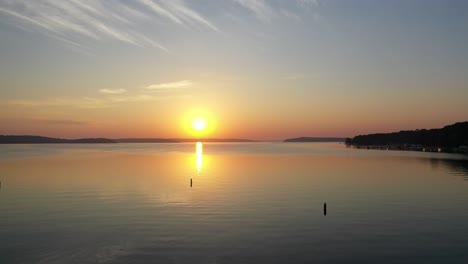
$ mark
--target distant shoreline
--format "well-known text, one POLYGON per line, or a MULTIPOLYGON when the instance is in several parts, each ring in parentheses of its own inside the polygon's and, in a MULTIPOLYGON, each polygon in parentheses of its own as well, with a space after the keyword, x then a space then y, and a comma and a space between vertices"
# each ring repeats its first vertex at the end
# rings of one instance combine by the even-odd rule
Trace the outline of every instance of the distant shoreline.
POLYGON ((0 135, 0 144, 115 144, 120 143, 124 144, 129 143, 177 143, 198 142, 229 143, 270 142, 340 142, 344 143, 346 138, 322 137, 306 137, 292 138, 284 140, 269 140, 265 141, 248 139, 226 138, 120 138, 116 139, 102 138, 92 138, 70 139, 57 138, 40 136, 24 135, 0 135))
POLYGON ((230 139, 208 138, 203 139, 191 138, 176 138, 172 139, 160 138, 125 138, 119 139, 97 138, 66 139, 39 136, 35 136, 11 135, 0 135, 0 144, 105 144, 128 143, 174 143, 197 142, 199 141, 208 142, 261 142, 256 140, 244 139, 230 139))
POLYGON ((415 151, 426 152, 434 152, 455 153, 468 154, 468 122, 459 122, 442 128, 434 129, 420 129, 409 131, 404 131, 389 133, 384 133, 361 135, 351 138, 346 138, 346 145, 356 147, 354 148, 389 150, 415 151))
POLYGON ((290 138, 283 141, 284 142, 342 142, 344 143, 346 139, 345 138, 327 137, 299 137, 297 138, 290 138))
POLYGON ((71 139, 67 139, 55 138, 39 136, 20 136, 8 135, 6 136, 0 135, 0 144, 81 144, 96 144, 103 143, 107 144, 114 143, 118 143, 114 140, 105 138, 93 138, 71 139))

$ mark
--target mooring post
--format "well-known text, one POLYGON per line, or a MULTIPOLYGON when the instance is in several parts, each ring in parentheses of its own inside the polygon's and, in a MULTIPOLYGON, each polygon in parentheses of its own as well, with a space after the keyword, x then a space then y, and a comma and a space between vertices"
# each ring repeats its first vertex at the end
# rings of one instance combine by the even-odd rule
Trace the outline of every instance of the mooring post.
POLYGON ((327 205, 325 202, 323 206, 323 211, 324 215, 327 215, 327 205))
POLYGON ((190 180, 190 187, 192 187, 192 177, 190 180))

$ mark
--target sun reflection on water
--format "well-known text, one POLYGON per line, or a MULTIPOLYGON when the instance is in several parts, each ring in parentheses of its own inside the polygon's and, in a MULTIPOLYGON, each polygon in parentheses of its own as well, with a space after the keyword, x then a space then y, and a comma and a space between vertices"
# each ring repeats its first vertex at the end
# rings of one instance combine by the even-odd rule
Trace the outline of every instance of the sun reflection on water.
POLYGON ((196 145, 196 163, 197 167, 198 175, 200 175, 202 169, 203 163, 203 146, 202 142, 197 142, 196 145))

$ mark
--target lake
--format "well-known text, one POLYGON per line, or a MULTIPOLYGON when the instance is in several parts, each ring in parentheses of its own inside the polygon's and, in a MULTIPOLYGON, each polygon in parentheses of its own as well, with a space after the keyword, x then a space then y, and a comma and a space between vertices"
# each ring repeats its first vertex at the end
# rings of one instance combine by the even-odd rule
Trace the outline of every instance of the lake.
POLYGON ((0 145, 0 264, 16 263, 468 263, 468 157, 453 154, 368 150, 347 148, 341 143, 261 143, 108 144, 0 145), (328 205, 324 216, 323 203, 328 205))

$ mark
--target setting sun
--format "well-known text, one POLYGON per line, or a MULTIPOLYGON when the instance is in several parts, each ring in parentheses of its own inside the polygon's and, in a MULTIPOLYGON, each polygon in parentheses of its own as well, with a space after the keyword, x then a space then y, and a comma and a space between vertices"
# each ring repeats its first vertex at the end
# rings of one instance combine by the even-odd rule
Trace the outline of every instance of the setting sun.
POLYGON ((193 107, 184 112, 180 119, 181 128, 185 131, 186 135, 197 138, 204 138, 212 136, 216 132, 218 125, 216 117, 214 111, 204 108, 193 107))
POLYGON ((198 118, 198 119, 193 120, 192 124, 192 128, 197 131, 200 132, 206 129, 207 124, 205 119, 198 118))

